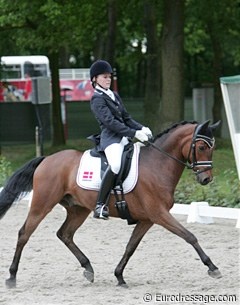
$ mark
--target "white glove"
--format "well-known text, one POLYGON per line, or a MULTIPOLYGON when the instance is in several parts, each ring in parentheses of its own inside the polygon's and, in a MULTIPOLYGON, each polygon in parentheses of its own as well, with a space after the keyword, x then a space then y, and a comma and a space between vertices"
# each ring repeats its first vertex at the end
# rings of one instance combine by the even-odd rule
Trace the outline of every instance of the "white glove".
POLYGON ((141 129, 148 137, 152 137, 152 131, 147 127, 142 127, 142 129, 141 129))
POLYGON ((148 137, 145 132, 144 132, 141 130, 137 130, 135 134, 135 138, 136 138, 142 142, 148 141, 148 137))

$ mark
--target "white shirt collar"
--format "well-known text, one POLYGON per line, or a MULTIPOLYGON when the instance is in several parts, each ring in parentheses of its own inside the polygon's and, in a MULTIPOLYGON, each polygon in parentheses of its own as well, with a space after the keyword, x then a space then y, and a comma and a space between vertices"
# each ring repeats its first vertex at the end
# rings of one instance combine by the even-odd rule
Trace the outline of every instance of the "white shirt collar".
POLYGON ((98 85, 96 85, 96 89, 100 90, 106 94, 114 101, 115 101, 115 96, 112 90, 108 89, 105 89, 103 88, 98 85))

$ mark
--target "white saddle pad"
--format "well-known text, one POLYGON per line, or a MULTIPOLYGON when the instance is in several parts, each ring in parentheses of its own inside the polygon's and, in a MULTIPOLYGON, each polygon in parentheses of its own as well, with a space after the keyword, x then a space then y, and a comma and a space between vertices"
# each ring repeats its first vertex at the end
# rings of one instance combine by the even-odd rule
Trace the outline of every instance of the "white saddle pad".
MULTIPOLYGON (((100 172, 101 170, 101 162, 100 158, 96 157, 92 157, 90 154, 90 150, 86 150, 81 158, 76 180, 76 181, 79 186, 84 189, 91 190, 99 190, 101 182, 100 172)), ((134 144, 134 149, 131 166, 130 170, 128 175, 123 183, 123 190, 125 194, 133 190, 136 184, 138 177, 138 163, 140 148, 143 144, 138 142, 134 144)))

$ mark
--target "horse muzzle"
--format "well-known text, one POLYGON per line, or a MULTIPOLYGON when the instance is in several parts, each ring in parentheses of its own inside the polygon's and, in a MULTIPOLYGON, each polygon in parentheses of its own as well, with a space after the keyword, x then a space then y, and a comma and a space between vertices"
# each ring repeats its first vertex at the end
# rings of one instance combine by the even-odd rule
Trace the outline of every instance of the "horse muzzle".
POLYGON ((208 170, 202 170, 202 171, 200 170, 196 172, 196 176, 197 182, 201 184, 202 185, 206 185, 212 181, 213 179, 212 175, 210 170, 206 169, 208 170))

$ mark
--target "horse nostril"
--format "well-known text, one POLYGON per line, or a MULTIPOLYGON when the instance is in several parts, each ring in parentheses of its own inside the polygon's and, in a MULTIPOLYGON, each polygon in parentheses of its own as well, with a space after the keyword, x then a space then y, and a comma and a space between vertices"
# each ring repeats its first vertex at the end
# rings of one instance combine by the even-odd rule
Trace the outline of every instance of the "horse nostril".
POLYGON ((211 181, 210 177, 205 177, 207 178, 204 178, 201 182, 202 185, 206 185, 211 181))

